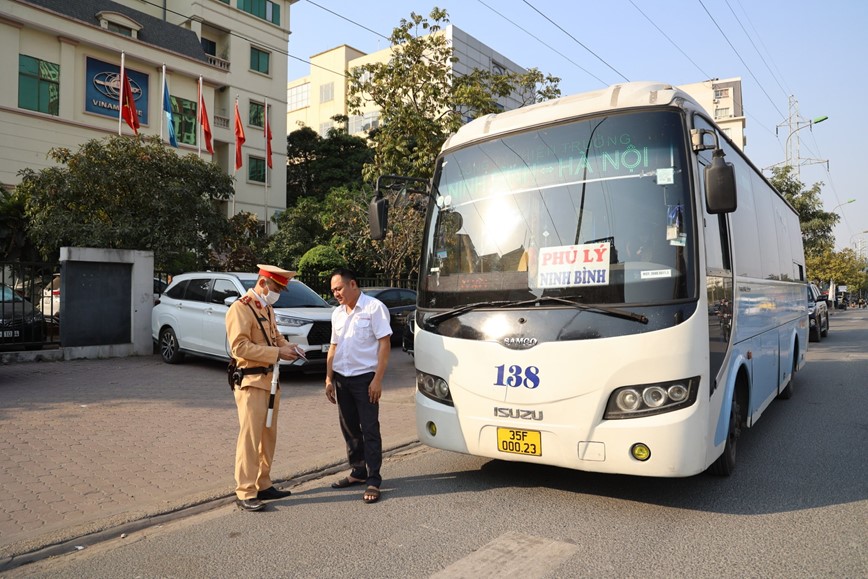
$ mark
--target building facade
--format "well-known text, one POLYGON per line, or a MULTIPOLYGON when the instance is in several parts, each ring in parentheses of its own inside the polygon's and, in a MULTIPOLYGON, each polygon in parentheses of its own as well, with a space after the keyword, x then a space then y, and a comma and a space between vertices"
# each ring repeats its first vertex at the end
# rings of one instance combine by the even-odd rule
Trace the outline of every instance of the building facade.
POLYGON ((223 204, 226 217, 242 211, 254 213, 266 224, 275 211, 285 209, 286 119, 286 77, 290 6, 299 0, 0 0, 0 61, 4 70, 14 71, 0 87, 0 185, 8 189, 19 183, 18 171, 26 167, 37 171, 53 165, 46 155, 53 146, 74 150, 87 141, 118 134, 132 134, 132 130, 118 119, 119 72, 122 52, 139 117, 139 134, 163 136, 168 141, 168 127, 164 127, 162 70, 165 65, 179 154, 193 153, 217 164, 236 179, 234 199, 223 204), (213 156, 205 148, 197 125, 200 77, 204 101, 213 136, 213 156), (246 140, 242 148, 243 166, 235 173, 234 113, 236 98, 246 140), (273 170, 266 170, 265 104, 272 133, 273 170))
MULTIPOLYGON (((291 132, 305 126, 309 127, 324 137, 333 125, 332 116, 343 115, 349 117, 348 128, 350 134, 361 134, 380 126, 380 111, 371 104, 358 115, 350 115, 347 105, 349 81, 344 72, 366 64, 388 62, 392 54, 392 47, 368 54, 347 45, 342 45, 310 57, 311 68, 308 76, 290 80, 287 86, 287 129, 291 132)), ((465 75, 476 69, 487 70, 496 73, 512 72, 523 75, 527 71, 509 59, 451 24, 436 34, 444 34, 452 46, 453 55, 459 59, 452 66, 454 75, 465 75)), ((517 108, 522 104, 516 95, 501 99, 500 104, 504 111, 517 108)))
POLYGON ((744 114, 742 95, 742 82, 740 77, 725 79, 712 79, 701 82, 683 85, 677 87, 688 93, 708 112, 723 131, 740 149, 744 150, 747 143, 745 132, 746 120, 744 114))

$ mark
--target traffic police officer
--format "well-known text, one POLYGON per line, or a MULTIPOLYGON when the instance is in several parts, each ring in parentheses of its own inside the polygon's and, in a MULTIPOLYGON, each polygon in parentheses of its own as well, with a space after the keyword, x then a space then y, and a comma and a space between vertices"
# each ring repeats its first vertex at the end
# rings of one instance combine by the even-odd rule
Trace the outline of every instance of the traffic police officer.
POLYGON ((230 384, 233 388, 240 425, 236 449, 235 471, 237 504, 245 511, 258 511, 264 507, 263 500, 284 498, 292 493, 287 490, 277 490, 269 477, 276 444, 277 422, 280 394, 279 386, 275 396, 271 428, 265 427, 274 365, 281 360, 296 360, 300 355, 295 344, 288 342, 278 331, 272 306, 295 273, 272 265, 258 265, 259 275, 255 286, 230 306, 225 319, 228 343, 235 368, 230 363, 230 384))

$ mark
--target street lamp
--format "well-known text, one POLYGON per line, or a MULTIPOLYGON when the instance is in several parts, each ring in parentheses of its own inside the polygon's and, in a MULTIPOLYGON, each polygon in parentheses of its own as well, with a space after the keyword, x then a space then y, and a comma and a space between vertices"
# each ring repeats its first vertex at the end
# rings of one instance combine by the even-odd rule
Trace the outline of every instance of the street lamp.
MULTIPOLYGON (((792 165, 791 161, 793 157, 790 147, 790 139, 799 131, 805 128, 812 128, 814 124, 818 124, 828 119, 828 116, 819 116, 803 124, 801 123, 796 123, 801 125, 790 131, 785 144, 785 148, 787 155, 786 165, 792 165)), ((796 154, 795 156, 798 160, 799 153, 797 144, 796 149, 796 154)))
POLYGON ((856 199, 851 199, 839 204, 833 208, 833 210, 829 213, 835 213, 836 210, 844 205, 852 203, 856 201, 856 199))

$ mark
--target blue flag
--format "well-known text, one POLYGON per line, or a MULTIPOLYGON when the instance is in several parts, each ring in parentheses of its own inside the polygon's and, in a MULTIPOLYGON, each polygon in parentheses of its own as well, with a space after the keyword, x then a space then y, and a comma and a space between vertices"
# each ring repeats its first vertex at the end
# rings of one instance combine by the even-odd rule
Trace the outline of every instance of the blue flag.
POLYGON ((169 94, 167 82, 164 77, 163 104, 163 108, 167 121, 169 141, 171 145, 177 148, 178 146, 176 139, 171 103, 169 94))

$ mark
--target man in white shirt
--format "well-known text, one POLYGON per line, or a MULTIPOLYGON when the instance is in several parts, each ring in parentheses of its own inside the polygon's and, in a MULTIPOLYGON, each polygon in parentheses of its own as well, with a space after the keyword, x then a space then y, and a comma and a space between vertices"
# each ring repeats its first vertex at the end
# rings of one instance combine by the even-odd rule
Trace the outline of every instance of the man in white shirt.
POLYGON ((373 503, 380 499, 382 445, 379 422, 379 402, 382 392, 382 381, 387 367, 390 350, 391 330, 388 310, 381 301, 361 293, 355 273, 342 267, 331 275, 331 290, 340 305, 332 313, 332 331, 326 369, 325 390, 328 400, 339 406, 340 426, 347 445, 348 460, 352 469, 349 475, 332 484, 332 488, 344 488, 359 484, 367 484, 363 499, 367 503, 373 503))

